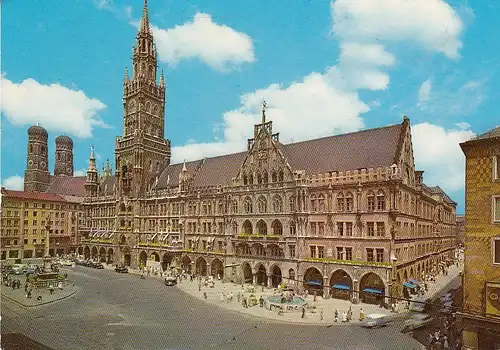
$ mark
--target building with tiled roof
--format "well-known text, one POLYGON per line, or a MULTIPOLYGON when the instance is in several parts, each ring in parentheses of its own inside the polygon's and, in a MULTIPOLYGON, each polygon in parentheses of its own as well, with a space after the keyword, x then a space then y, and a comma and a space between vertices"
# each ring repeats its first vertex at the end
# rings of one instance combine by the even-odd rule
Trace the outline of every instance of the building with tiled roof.
MULTIPOLYGON (((254 137, 246 141, 247 151, 177 164, 170 164, 171 153, 170 140, 164 138, 165 78, 162 73, 158 82, 154 40, 150 30, 145 6, 133 54, 132 76, 126 71, 123 87, 124 117, 123 135, 116 138, 114 175, 109 168, 99 175, 92 150, 85 184, 86 228, 79 253, 87 257, 156 271, 174 269, 204 275, 219 275, 228 280, 274 286, 283 283, 324 295, 379 302, 384 296, 403 295, 403 284, 410 288, 427 273, 436 273, 440 265, 453 257, 455 246, 455 204, 440 187, 428 187, 423 182, 423 172, 415 169, 409 119, 405 117, 401 124, 289 144, 282 144, 263 106, 262 122, 254 127, 254 137)), ((75 186, 82 189, 80 181, 75 186)))
POLYGON ((47 253, 53 256, 75 252, 79 242, 78 233, 83 223, 83 197, 72 197, 51 193, 28 191, 18 191, 1 188, 1 224, 0 233, 1 243, 0 248, 1 260, 9 260, 41 258, 47 253))

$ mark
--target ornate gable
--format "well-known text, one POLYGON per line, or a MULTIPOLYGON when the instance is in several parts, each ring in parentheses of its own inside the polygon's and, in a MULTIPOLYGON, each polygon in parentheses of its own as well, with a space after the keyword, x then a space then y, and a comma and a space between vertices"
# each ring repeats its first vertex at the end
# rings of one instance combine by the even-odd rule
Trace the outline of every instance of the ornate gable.
POLYGON ((279 142, 279 133, 272 134, 272 121, 266 122, 266 104, 264 101, 262 109, 262 123, 254 126, 254 138, 248 140, 248 152, 239 172, 236 179, 240 185, 256 184, 272 182, 284 181, 293 177, 292 170, 285 157, 279 142))
POLYGON ((412 142, 411 129, 409 118, 405 116, 403 123, 401 125, 401 131, 397 155, 396 156, 395 163, 399 168, 404 182, 408 185, 412 187, 416 185, 416 179, 414 159, 412 142))

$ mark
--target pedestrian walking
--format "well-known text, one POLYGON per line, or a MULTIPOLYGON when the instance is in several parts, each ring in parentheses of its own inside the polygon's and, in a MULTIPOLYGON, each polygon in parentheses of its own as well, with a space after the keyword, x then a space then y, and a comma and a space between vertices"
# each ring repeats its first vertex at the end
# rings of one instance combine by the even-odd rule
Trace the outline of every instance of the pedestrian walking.
POLYGON ((320 312, 320 320, 323 321, 323 309, 321 309, 320 312))
POLYGON ((260 307, 262 308, 264 303, 264 299, 263 296, 260 296, 259 301, 260 307))
POLYGON ((205 300, 207 300, 207 294, 205 291, 203 294, 205 300))
POLYGON ((313 296, 313 301, 316 302, 317 294, 317 293, 315 290, 313 296))
POLYGON ((352 308, 353 307, 349 306, 349 311, 348 309, 347 317, 348 321, 351 321, 352 319, 352 308))
POLYGON ((343 312, 342 315, 342 323, 346 323, 347 321, 347 316, 346 312, 343 312))
POLYGON ((359 321, 363 321, 365 317, 365 315, 363 309, 364 308, 360 308, 359 321))
POLYGON ((237 298, 238 304, 240 302, 241 298, 241 293, 239 290, 237 294, 237 298))
POLYGON ((224 296, 225 296, 224 292, 221 292, 220 299, 221 302, 224 302, 224 296))
POLYGON ((301 318, 305 318, 305 306, 302 306, 302 313, 301 318))
POLYGON ((334 322, 337 323, 338 321, 338 310, 336 309, 334 313, 334 322))

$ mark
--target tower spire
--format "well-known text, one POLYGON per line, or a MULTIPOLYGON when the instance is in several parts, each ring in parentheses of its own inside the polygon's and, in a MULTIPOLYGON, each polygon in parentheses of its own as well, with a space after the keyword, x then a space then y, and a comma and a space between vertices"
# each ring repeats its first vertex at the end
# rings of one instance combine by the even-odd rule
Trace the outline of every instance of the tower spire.
POLYGON ((89 158, 89 165, 88 170, 91 171, 96 171, 96 165, 94 151, 94 145, 92 145, 91 148, 91 150, 89 158))
POLYGON ((163 70, 161 72, 160 82, 160 86, 163 87, 165 86, 165 82, 163 70))
POLYGON ((143 11, 141 21, 140 32, 149 34, 150 33, 149 26, 148 9, 147 4, 147 0, 144 0, 143 11))
POLYGON ((124 81, 127 82, 129 81, 129 76, 128 67, 126 67, 125 72, 125 74, 124 81))

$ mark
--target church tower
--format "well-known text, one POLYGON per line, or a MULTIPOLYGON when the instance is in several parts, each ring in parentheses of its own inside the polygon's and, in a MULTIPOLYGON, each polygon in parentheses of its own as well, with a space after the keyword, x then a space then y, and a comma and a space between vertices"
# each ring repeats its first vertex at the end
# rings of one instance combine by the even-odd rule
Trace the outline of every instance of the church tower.
POLYGON ((94 146, 91 146, 91 152, 89 158, 89 163, 86 177, 86 181, 84 185, 86 192, 86 196, 92 197, 97 196, 99 184, 98 179, 98 173, 95 160, 94 150, 94 146))
POLYGON ((54 174, 55 176, 64 175, 69 176, 73 176, 74 167, 73 166, 73 142, 71 138, 62 134, 61 136, 56 137, 55 141, 56 147, 55 159, 54 174))
POLYGON ((164 138, 165 130, 165 80, 162 72, 159 83, 157 81, 157 52, 153 37, 150 29, 148 15, 147 0, 144 0, 143 12, 139 29, 133 49, 133 69, 131 78, 127 68, 125 72, 123 100, 124 112, 124 121, 123 136, 117 137, 115 148, 116 173, 118 181, 118 188, 120 193, 133 196, 138 196, 153 185, 163 162, 170 163, 170 140, 164 138))
POLYGON ((29 127, 28 132, 27 166, 25 171, 24 182, 24 190, 28 191, 45 192, 50 184, 50 175, 48 169, 48 133, 44 128, 38 125, 29 127))

